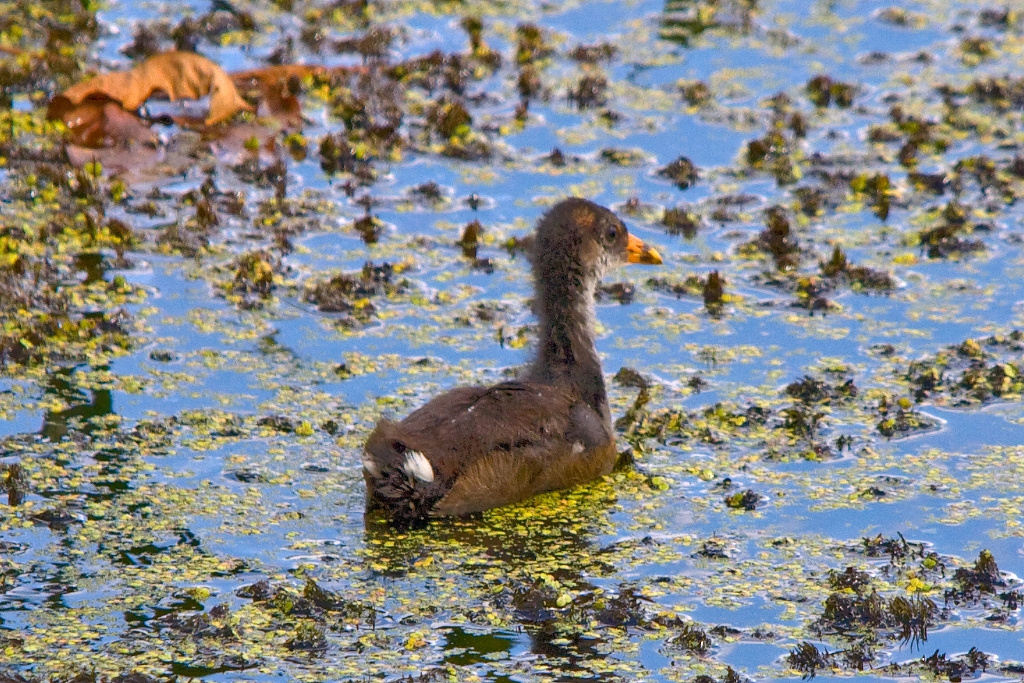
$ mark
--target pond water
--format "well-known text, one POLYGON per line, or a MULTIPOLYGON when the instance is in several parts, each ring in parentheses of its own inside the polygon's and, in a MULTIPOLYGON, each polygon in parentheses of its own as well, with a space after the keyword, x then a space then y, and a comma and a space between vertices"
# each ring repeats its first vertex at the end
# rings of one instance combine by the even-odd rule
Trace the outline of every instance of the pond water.
MULTIPOLYGON (((439 3, 322 1, 143 3, 109 1, 100 9, 74 6, 97 21, 96 35, 79 41, 87 70, 125 70, 143 29, 166 50, 184 17, 197 19, 196 49, 230 72, 263 66, 283 51, 286 62, 367 68, 371 84, 302 82, 303 138, 244 147, 226 137, 210 146, 179 126, 164 127, 164 175, 104 155, 101 188, 124 181, 130 194, 103 209, 138 233, 122 264, 108 247, 96 266, 102 285, 124 278, 133 325, 125 349, 6 368, 0 379, 0 462, 10 504, 0 508, 0 680, 249 680, 733 681, 775 678, 1019 678, 1024 670, 1024 633, 1019 626, 1024 498, 1023 311, 1024 83, 1024 4, 711 0, 439 3), (591 485, 468 518, 401 532, 365 515, 360 447, 379 416, 403 416, 446 387, 501 381, 529 361, 534 334, 528 261, 513 246, 558 199, 572 194, 612 207, 666 262, 615 271, 598 306, 598 340, 622 450, 636 462, 591 485), (346 103, 377 123, 398 106, 400 145, 367 152, 372 177, 324 171, 322 141, 331 134, 372 147, 359 123, 343 124, 346 103), (502 56, 497 68, 466 58, 459 88, 432 71, 430 89, 387 73, 431 52, 469 54, 463 17, 480 17, 485 46, 502 56), (332 311, 312 292, 341 272, 366 290, 332 311), (458 100, 471 116, 470 132, 437 135, 436 108, 458 100), (382 29, 394 35, 376 57, 328 47, 382 29), (270 287, 254 287, 242 254, 253 254, 275 272, 270 287), (474 256, 456 244, 472 220, 483 226, 474 256), (678 181, 660 172, 684 156, 697 174, 678 181), (198 250, 168 238, 170 228, 205 236, 198 250), (203 201, 218 214, 204 232, 194 227, 203 201), (376 217, 374 241, 357 228, 366 215, 376 217), (712 271, 724 278, 724 299, 707 285, 712 271), (577 46, 591 46, 597 58, 573 58, 577 46), (524 97, 524 73, 540 80, 524 97)), ((30 223, 23 182, 31 168, 5 146, 4 213, 30 223)), ((46 98, 12 89, 12 110, 42 116, 46 98)), ((57 22, 66 3, 43 4, 57 22)), ((0 45, 17 43, 7 22, 0 45)), ((153 113, 179 109, 151 101, 153 113)))

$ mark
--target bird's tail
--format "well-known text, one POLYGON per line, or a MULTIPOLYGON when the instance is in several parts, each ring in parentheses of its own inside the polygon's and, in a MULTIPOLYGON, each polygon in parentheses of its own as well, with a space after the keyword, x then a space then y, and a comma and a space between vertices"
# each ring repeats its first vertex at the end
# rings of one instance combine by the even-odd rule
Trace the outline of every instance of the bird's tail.
POLYGON ((428 458, 422 453, 411 448, 402 440, 398 423, 387 420, 381 420, 369 437, 364 447, 363 460, 364 477, 368 488, 367 507, 380 507, 392 522, 400 526, 406 526, 426 519, 435 503, 443 497, 446 487, 436 476, 428 458))

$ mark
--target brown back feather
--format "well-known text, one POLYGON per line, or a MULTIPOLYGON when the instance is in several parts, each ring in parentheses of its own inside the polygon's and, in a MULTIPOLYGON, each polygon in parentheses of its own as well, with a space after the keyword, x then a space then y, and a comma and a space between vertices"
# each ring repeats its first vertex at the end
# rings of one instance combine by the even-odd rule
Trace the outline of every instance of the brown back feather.
POLYGON ((526 382, 512 381, 489 387, 471 387, 459 388, 437 397, 412 413, 396 427, 400 438, 409 449, 420 451, 429 459, 437 476, 447 480, 453 478, 478 458, 498 450, 517 450, 530 446, 543 448, 564 440, 569 427, 570 410, 576 399, 569 393, 556 387, 526 382))

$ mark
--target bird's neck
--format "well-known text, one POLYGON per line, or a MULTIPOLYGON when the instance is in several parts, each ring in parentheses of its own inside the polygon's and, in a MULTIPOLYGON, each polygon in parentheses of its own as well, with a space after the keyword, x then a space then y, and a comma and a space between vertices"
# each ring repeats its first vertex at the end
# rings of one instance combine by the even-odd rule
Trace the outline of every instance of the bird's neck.
POLYGON ((566 277, 537 278, 535 307, 540 323, 537 356, 528 374, 532 380, 564 387, 576 393, 593 409, 608 420, 610 416, 602 370, 593 335, 596 320, 594 302, 596 278, 585 277, 578 273, 571 273, 566 277))

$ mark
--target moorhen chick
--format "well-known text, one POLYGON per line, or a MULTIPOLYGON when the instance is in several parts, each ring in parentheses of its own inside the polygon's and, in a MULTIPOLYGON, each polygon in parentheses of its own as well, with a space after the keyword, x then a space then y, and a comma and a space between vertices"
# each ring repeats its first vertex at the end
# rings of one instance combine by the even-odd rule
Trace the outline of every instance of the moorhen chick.
POLYGON ((382 419, 366 441, 363 464, 368 510, 380 508, 393 523, 402 526, 431 517, 463 515, 517 502, 542 492, 572 487, 611 472, 616 459, 615 439, 601 365, 594 341, 595 293, 600 277, 610 268, 623 262, 661 264, 660 254, 629 233, 613 212, 592 202, 574 197, 557 203, 538 222, 531 255, 536 296, 534 306, 540 322, 536 359, 518 379, 486 387, 459 387, 433 399, 400 422, 382 419))

